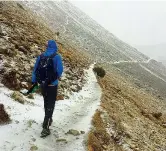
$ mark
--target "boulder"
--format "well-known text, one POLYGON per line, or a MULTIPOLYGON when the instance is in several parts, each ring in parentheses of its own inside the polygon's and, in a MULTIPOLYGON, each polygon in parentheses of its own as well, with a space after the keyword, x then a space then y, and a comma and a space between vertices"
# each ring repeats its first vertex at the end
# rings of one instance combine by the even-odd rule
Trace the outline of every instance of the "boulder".
POLYGON ((34 145, 32 147, 31 145, 30 151, 34 151, 38 150, 38 147, 34 145))
POLYGON ((85 131, 80 131, 81 134, 85 134, 85 131))
POLYGON ((72 129, 71 129, 65 134, 70 134, 76 136, 80 135, 80 132, 76 130, 72 129))
POLYGON ((10 122, 10 118, 6 111, 5 112, 4 105, 2 104, 0 104, 0 124, 4 124, 10 122))
POLYGON ((9 88, 13 88, 12 89, 14 88, 16 90, 20 89, 20 81, 18 79, 17 75, 18 75, 16 70, 15 69, 11 69, 13 70, 10 70, 4 73, 2 80, 2 83, 9 88))
POLYGON ((24 104, 26 100, 25 100, 21 94, 22 93, 20 93, 17 91, 16 91, 11 94, 11 98, 18 102, 22 104, 24 104))
POLYGON ((62 138, 58 139, 57 138, 56 142, 62 142, 67 143, 67 140, 62 138))

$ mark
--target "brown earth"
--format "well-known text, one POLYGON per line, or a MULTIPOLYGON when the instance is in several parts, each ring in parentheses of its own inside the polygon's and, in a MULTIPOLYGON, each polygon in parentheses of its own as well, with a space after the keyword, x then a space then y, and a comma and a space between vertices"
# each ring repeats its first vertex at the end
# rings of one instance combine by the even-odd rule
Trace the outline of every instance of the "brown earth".
MULTIPOLYGON (((1 75, 2 83, 9 88, 15 90, 19 90, 23 88, 29 88, 31 80, 31 75, 35 61, 35 58, 45 50, 45 46, 46 42, 50 39, 56 39, 58 33, 49 29, 45 23, 38 18, 26 8, 16 2, 0 2, 1 11, 0 18, 0 24, 1 22, 0 30, 0 58, 3 62, 3 67, 0 71, 1 75)), ((90 65, 90 60, 87 54, 78 52, 77 50, 71 47, 66 43, 61 43, 61 41, 57 40, 59 51, 63 58, 65 72, 60 84, 59 89, 59 94, 61 98, 67 96, 64 91, 66 90, 70 92, 75 91, 79 91, 82 87, 84 83, 84 69, 90 65), (73 85, 72 90, 69 86, 73 85)))
POLYGON ((116 73, 109 73, 102 79, 97 79, 102 89, 101 107, 96 113, 93 118, 93 122, 92 123, 94 127, 89 134, 88 145, 88 151, 119 151, 123 150, 142 151, 157 151, 166 150, 166 111, 165 113, 166 106, 166 102, 156 99, 151 95, 137 89, 130 83, 116 73))

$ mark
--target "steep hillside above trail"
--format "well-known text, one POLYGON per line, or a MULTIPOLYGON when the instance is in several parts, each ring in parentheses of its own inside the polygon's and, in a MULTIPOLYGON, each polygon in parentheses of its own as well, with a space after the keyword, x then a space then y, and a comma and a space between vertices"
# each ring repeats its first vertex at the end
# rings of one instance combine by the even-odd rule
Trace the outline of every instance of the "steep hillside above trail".
POLYGON ((136 49, 130 46, 122 41, 105 29, 92 19, 83 12, 74 6, 70 2, 64 1, 38 2, 30 1, 25 1, 20 3, 27 6, 39 16, 41 16, 48 24, 52 30, 60 32, 60 40, 65 43, 69 44, 75 48, 79 48, 79 50, 90 53, 92 57, 95 62, 103 63, 109 64, 110 67, 115 67, 115 69, 121 72, 124 77, 125 74, 127 78, 129 77, 138 87, 152 93, 158 97, 162 98, 166 98, 164 91, 166 88, 166 83, 164 79, 166 75, 165 72, 166 68, 160 63, 152 60, 140 52, 136 49))
POLYGON ((149 58, 139 52, 134 48, 132 47, 120 40, 93 20, 84 13, 74 6, 69 2, 65 1, 45 1, 39 2, 29 1, 25 1, 20 3, 24 4, 39 15, 43 17, 43 18, 50 26, 53 30, 61 32, 60 33, 62 41, 68 42, 69 43, 74 47, 88 52, 92 55, 95 60, 99 61, 108 62, 112 62, 122 60, 130 61, 131 60, 139 60, 143 61, 148 59, 149 58))
MULTIPOLYGON (((1 13, 0 16, 0 59, 0 63, 1 82, 6 86, 12 89, 18 90, 22 88, 28 88, 31 81, 31 75, 35 60, 38 55, 45 50, 45 46, 46 42, 50 39, 55 39, 55 32, 51 31, 43 21, 30 11, 20 4, 16 2, 0 2, 1 13)), ((64 94, 67 95, 67 92, 76 91, 80 90, 84 82, 83 70, 89 66, 90 62, 89 58, 83 54, 80 53, 70 46, 66 45, 59 41, 58 40, 59 51, 63 57, 65 69, 65 72, 60 85, 60 95, 64 94)))

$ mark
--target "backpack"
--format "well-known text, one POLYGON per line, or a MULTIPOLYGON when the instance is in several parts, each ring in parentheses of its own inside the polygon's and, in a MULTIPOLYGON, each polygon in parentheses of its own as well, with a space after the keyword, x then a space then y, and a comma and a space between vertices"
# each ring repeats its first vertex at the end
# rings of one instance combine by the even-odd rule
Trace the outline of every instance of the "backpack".
POLYGON ((36 75, 36 79, 39 84, 43 84, 47 86, 57 79, 57 73, 55 73, 54 69, 54 65, 53 58, 58 54, 56 53, 55 53, 50 56, 44 56, 44 54, 41 54, 40 56, 40 60, 37 68, 35 73, 36 75))

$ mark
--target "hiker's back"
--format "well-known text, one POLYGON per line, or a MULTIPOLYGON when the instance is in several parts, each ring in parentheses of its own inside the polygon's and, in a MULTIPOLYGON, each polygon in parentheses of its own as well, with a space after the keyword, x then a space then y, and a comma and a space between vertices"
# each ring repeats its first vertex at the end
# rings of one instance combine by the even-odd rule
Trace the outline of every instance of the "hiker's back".
POLYGON ((43 129, 41 133, 41 137, 45 137, 49 135, 50 133, 49 125, 50 126, 52 122, 52 117, 56 100, 58 87, 58 80, 61 76, 63 72, 63 64, 61 56, 56 54, 56 53, 58 50, 58 48, 56 42, 53 40, 49 40, 47 44, 47 47, 44 53, 37 58, 36 61, 33 72, 32 73, 32 83, 35 84, 39 83, 41 88, 42 93, 44 100, 44 108, 45 114, 43 124, 43 129))

